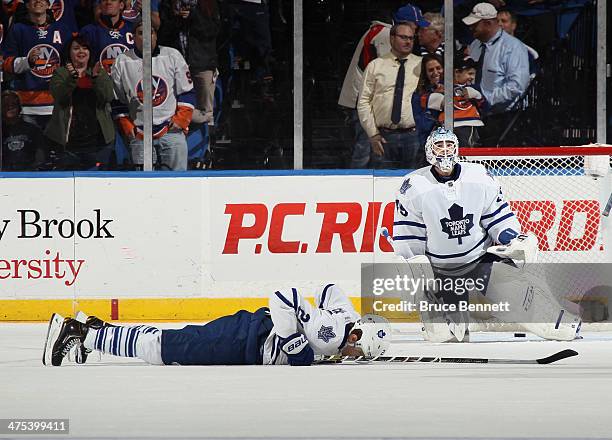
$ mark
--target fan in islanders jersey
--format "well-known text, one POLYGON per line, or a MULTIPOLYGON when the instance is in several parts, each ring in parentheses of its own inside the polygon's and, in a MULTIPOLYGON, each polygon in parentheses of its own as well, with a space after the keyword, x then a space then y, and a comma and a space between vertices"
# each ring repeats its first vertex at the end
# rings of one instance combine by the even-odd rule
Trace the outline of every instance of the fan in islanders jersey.
POLYGON ((408 300, 416 303, 424 325, 424 337, 428 340, 440 342, 459 342, 469 340, 470 311, 476 310, 475 301, 489 305, 487 317, 500 321, 520 324, 526 330, 546 339, 573 340, 580 329, 580 318, 569 311, 552 293, 544 281, 525 270, 526 264, 536 262, 538 247, 537 238, 533 235, 521 235, 521 226, 505 200, 500 186, 481 164, 458 162, 458 140, 452 131, 439 127, 428 138, 426 144, 426 159, 432 166, 419 169, 406 176, 396 196, 392 245, 396 254, 406 259, 411 264, 398 266, 410 277, 424 280, 408 300), (427 304, 420 308, 421 299, 427 304))
POLYGON ((77 319, 63 318, 57 314, 53 315, 50 322, 43 357, 44 365, 59 366, 73 347, 77 347, 77 363, 84 363, 88 353, 94 350, 118 356, 139 358, 151 364, 160 365, 178 364, 183 365, 272 365, 287 364, 297 366, 312 365, 315 355, 332 355, 376 357, 382 355, 389 347, 391 336, 390 326, 384 318, 374 315, 359 316, 349 299, 339 287, 329 283, 315 298, 315 308, 299 294, 296 288, 275 292, 269 298, 269 308, 261 308, 254 312, 242 310, 232 315, 219 318, 204 325, 190 325, 177 330, 163 329, 142 325, 131 327, 111 325, 93 316, 77 315, 77 319))

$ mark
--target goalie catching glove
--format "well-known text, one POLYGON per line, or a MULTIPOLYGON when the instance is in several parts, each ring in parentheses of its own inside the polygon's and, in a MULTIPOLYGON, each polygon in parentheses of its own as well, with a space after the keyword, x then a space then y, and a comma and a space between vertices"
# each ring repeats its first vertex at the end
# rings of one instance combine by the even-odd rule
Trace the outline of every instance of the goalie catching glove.
POLYGON ((314 354, 313 350, 309 345, 308 341, 304 335, 298 332, 291 335, 284 339, 282 342, 281 350, 287 355, 288 363, 293 366, 308 366, 312 364, 314 360, 314 354))
POLYGON ((487 250, 487 252, 501 257, 524 261, 526 263, 534 263, 537 261, 538 249, 538 241, 536 236, 530 233, 528 234, 522 234, 513 239, 506 245, 491 246, 487 250))

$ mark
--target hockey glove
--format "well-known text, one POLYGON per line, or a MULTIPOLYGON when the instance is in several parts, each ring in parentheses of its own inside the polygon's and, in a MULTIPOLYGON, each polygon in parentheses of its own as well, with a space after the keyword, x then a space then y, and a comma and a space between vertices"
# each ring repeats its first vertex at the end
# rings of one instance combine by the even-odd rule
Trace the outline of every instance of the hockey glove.
POLYGON ((289 364, 293 366, 308 366, 312 364, 314 360, 314 353, 305 336, 300 333, 296 333, 289 336, 282 341, 281 350, 287 355, 289 364))

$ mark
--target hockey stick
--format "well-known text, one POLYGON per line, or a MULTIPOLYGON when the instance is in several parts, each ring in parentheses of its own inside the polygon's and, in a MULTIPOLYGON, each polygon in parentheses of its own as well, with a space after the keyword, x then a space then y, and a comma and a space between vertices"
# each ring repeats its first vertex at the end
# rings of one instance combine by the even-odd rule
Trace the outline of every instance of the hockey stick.
POLYGON ((507 359, 485 358, 438 357, 427 357, 397 356, 391 357, 387 356, 383 356, 371 358, 361 357, 350 357, 337 355, 333 356, 323 356, 320 360, 315 360, 314 364, 332 364, 355 363, 451 363, 504 364, 549 364, 564 359, 578 355, 578 352, 570 349, 565 349, 547 357, 536 359, 507 359))

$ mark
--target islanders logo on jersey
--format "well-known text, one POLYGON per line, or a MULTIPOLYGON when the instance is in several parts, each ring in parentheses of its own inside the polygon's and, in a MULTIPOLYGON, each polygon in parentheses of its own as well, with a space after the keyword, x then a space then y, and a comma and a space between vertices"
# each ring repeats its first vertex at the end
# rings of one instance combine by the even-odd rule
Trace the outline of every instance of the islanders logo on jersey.
POLYGON ((106 71, 110 74, 112 66, 116 58, 122 53, 128 50, 128 48, 125 44, 115 43, 107 46, 102 50, 100 54, 99 59, 100 64, 104 67, 106 71))
POLYGON ((65 9, 64 0, 51 0, 51 4, 50 8, 52 11, 56 22, 61 20, 62 17, 65 9))
POLYGON ((35 46, 28 52, 27 57, 29 58, 32 51, 38 49, 39 53, 34 65, 30 72, 35 76, 44 79, 50 79, 54 72, 60 65, 61 59, 58 50, 53 46, 46 44, 40 44, 35 46))
MULTIPOLYGON (((169 88, 165 80, 158 76, 153 75, 152 80, 152 104, 154 108, 161 105, 165 102, 168 97, 169 93, 169 88)), ((140 80, 136 87, 136 92, 138 99, 141 103, 144 103, 144 99, 143 86, 142 80, 140 80)))

